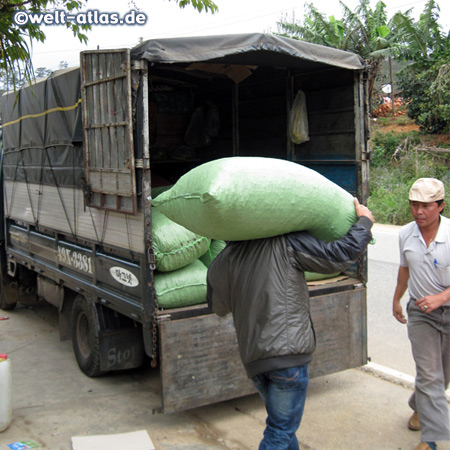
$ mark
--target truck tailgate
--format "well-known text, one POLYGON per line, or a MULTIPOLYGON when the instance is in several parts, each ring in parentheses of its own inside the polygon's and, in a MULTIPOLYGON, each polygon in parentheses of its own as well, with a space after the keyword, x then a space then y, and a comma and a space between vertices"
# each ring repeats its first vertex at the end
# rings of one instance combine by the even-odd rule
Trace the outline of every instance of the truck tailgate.
MULTIPOLYGON (((162 399, 164 413, 176 412, 251 394, 257 392, 247 377, 240 360, 233 321, 231 315, 221 318, 211 314, 201 316, 172 320, 163 320, 159 323, 160 329, 160 340, 162 399)), ((310 370, 310 377, 320 376, 364 365, 367 361, 366 308, 366 288, 353 279, 328 285, 325 296, 319 287, 319 292, 310 291, 311 297, 311 314, 315 329, 317 344, 310 370)))
POLYGON ((202 316, 170 321, 160 321, 161 363, 161 372, 163 407, 165 413, 180 411, 247 395, 256 392, 251 381, 247 377, 241 362, 237 348, 236 335, 231 315, 221 318, 212 314, 202 316))

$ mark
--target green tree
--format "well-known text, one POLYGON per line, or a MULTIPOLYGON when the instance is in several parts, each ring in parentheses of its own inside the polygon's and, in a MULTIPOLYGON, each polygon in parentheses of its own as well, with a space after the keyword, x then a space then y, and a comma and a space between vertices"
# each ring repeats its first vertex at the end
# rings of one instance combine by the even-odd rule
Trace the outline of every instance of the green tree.
POLYGON ((380 0, 376 5, 374 10, 370 9, 370 0, 361 0, 354 11, 341 2, 340 4, 344 12, 342 19, 337 19, 333 16, 328 17, 322 13, 312 4, 307 4, 303 23, 287 22, 281 22, 277 23, 280 34, 294 38, 343 50, 353 51, 358 54, 369 64, 369 95, 371 96, 374 86, 375 79, 381 68, 382 61, 390 54, 394 36, 392 32, 393 22, 387 20, 386 5, 380 0))
POLYGON ((401 12, 395 14, 393 19, 398 29, 398 41, 400 45, 398 48, 398 55, 408 60, 421 63, 432 58, 435 53, 439 54, 445 45, 445 38, 442 33, 441 28, 438 22, 439 16, 439 7, 434 0, 428 0, 423 12, 417 22, 411 16, 412 9, 402 14, 401 12))
POLYGON ((179 4, 180 8, 184 8, 186 6, 191 4, 192 6, 200 12, 204 10, 208 12, 214 13, 218 11, 218 6, 211 0, 174 0, 179 4))
POLYGON ((381 1, 377 2, 374 9, 371 9, 369 0, 361 0, 355 11, 347 7, 345 4, 341 3, 344 10, 345 21, 348 25, 349 43, 348 50, 358 53, 366 62, 369 68, 369 98, 371 98, 374 90, 375 81, 381 70, 383 62, 391 56, 394 47, 396 46, 395 41, 396 37, 394 23, 392 20, 388 20, 385 3, 381 1))
POLYGON ((322 13, 312 4, 305 4, 305 12, 303 24, 300 22, 283 20, 277 23, 279 34, 288 37, 339 49, 347 50, 346 25, 342 20, 336 20, 334 16, 327 17, 326 14, 322 13))
POLYGON ((398 13, 393 17, 399 30, 400 44, 398 51, 398 57, 410 62, 407 66, 399 75, 400 85, 403 97, 407 102, 407 112, 409 117, 415 120, 425 132, 433 133, 450 132, 450 43, 450 31, 446 36, 438 23, 439 17, 439 7, 434 0, 428 0, 418 21, 414 21, 410 16, 410 11, 404 14, 398 13))
MULTIPOLYGON (((77 0, 8 0, 0 2, 0 70, 7 79, 11 78, 13 86, 16 86, 17 74, 23 74, 22 78, 30 81, 33 77, 33 69, 30 56, 30 47, 34 41, 44 42, 46 37, 38 24, 34 24, 29 22, 20 26, 15 23, 15 14, 19 11, 26 11, 32 13, 39 13, 47 11, 51 8, 63 8, 70 12, 75 12, 82 7, 82 2, 77 0)), ((74 22, 68 22, 65 26, 82 42, 87 42, 87 37, 84 33, 90 28, 87 26, 80 26, 74 22)))
MULTIPOLYGON (((1 0, 0 5, 0 76, 12 79, 6 83, 16 86, 17 77, 22 78, 28 81, 33 79, 33 68, 30 56, 30 49, 33 42, 45 42, 46 36, 39 24, 28 23, 18 26, 15 21, 15 14, 19 11, 26 11, 32 13, 43 13, 57 9, 75 13, 84 6, 82 0, 1 0)), ((199 11, 216 12, 219 7, 211 0, 175 0, 181 8, 191 5, 199 11)), ((79 25, 73 21, 66 21, 66 27, 82 42, 87 43, 86 32, 90 29, 89 25, 79 25)))

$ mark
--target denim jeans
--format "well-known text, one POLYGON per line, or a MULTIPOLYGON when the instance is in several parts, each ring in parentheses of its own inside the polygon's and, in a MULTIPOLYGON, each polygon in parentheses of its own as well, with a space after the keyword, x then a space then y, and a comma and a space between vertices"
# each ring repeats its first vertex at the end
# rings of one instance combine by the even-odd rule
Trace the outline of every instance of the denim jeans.
POLYGON ((264 402, 267 412, 266 426, 263 439, 260 444, 259 450, 299 450, 298 441, 295 434, 299 426, 301 421, 305 403, 309 378, 308 371, 308 365, 286 368, 260 374, 252 378, 253 382, 264 402))

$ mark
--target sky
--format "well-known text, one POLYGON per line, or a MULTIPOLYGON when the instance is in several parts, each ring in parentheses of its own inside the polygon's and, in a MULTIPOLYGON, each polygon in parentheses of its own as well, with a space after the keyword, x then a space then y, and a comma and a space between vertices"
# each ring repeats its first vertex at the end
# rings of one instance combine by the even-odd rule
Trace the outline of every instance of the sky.
MULTIPOLYGON (((122 17, 131 10, 137 10, 145 14, 145 25, 132 24, 120 25, 92 25, 92 30, 87 32, 88 44, 83 46, 63 25, 42 26, 47 38, 44 44, 34 43, 32 47, 32 57, 34 68, 44 67, 53 70, 58 69, 62 61, 67 62, 70 67, 79 65, 79 55, 82 50, 102 49, 131 48, 137 44, 141 38, 145 40, 157 38, 260 32, 277 32, 276 22, 285 17, 299 21, 304 17, 304 4, 314 2, 301 0, 214 0, 220 10, 214 14, 204 11, 200 13, 191 6, 181 9, 174 0, 134 0, 134 5, 125 0, 85 0, 85 6, 82 11, 98 11, 98 14, 115 13, 122 17)), ((413 17, 417 19, 424 8, 427 0, 384 0, 389 18, 398 11, 404 12, 409 9, 413 9, 413 17)), ((342 17, 342 10, 338 0, 323 0, 315 3, 316 8, 329 16, 342 17)), ((446 31, 450 28, 450 2, 446 0, 436 0, 440 7, 439 22, 446 31)), ((344 4, 353 9, 359 4, 359 0, 344 0, 344 4)), ((376 1, 372 0, 371 7, 375 7, 376 1)))

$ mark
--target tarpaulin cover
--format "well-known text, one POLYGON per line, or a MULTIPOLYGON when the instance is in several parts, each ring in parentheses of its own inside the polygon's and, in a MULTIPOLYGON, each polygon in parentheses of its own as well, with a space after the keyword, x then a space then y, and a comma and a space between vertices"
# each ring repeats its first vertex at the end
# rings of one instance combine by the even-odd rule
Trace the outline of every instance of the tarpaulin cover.
POLYGON ((80 186, 84 171, 82 140, 80 74, 79 68, 58 71, 44 79, 17 91, 8 93, 2 96, 2 120, 4 159, 4 179, 20 181, 30 183, 47 184, 63 186, 80 186))
MULTIPOLYGON (((82 144, 80 77, 79 67, 55 72, 49 77, 29 87, 3 95, 2 102, 4 153, 4 175, 6 179, 35 183, 80 186, 84 168, 82 144)), ((362 59, 356 54, 279 36, 255 33, 257 34, 244 34, 156 39, 147 41, 133 48, 130 55, 133 60, 144 59, 150 62, 163 64, 184 63, 200 63, 264 67, 288 67, 302 71, 316 70, 332 66, 355 71, 365 69, 362 59)))
POLYGON ((144 59, 151 62, 166 63, 190 63, 204 61, 225 64, 240 64, 261 66, 301 68, 305 70, 311 70, 316 69, 320 66, 331 66, 353 70, 363 70, 364 66, 362 59, 356 54, 289 38, 269 34, 254 33, 250 34, 242 34, 156 39, 146 41, 132 49, 131 55, 132 59, 144 59))

